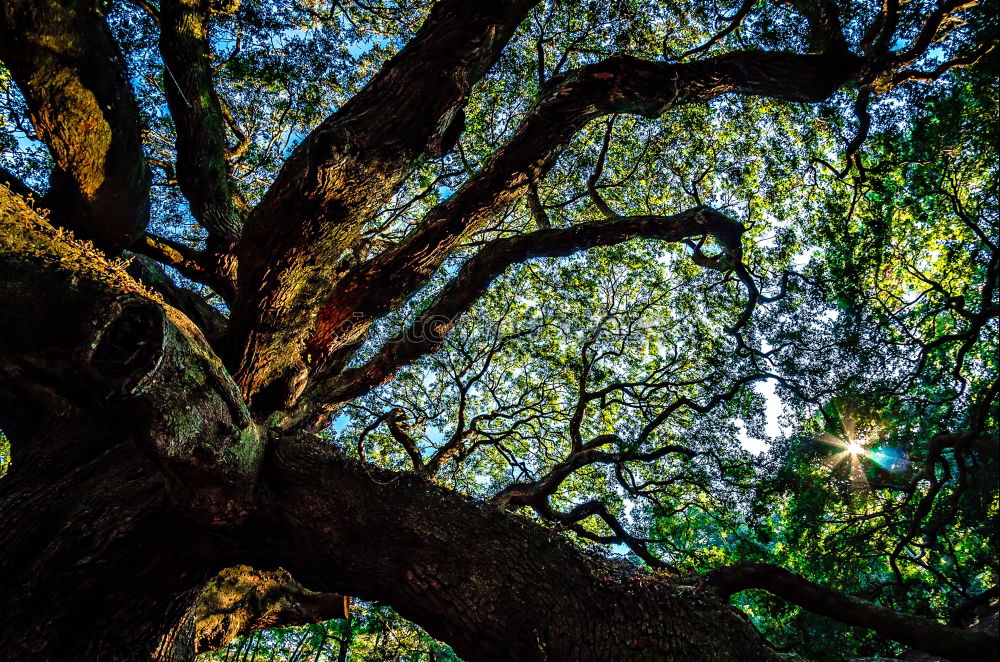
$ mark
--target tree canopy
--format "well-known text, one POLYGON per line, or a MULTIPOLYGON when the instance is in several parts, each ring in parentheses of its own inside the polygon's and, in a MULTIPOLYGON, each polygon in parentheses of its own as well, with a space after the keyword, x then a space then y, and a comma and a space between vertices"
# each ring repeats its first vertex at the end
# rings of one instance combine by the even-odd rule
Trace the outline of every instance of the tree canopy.
POLYGON ((0 554, 0 602, 11 614, 0 638, 14 657, 245 660, 266 649, 272 660, 712 659, 985 658, 998 650, 998 344, 1000 308, 997 3, 993 0, 776 1, 346 0, 6 0, 0 15, 0 303, 0 523, 12 541, 0 554))

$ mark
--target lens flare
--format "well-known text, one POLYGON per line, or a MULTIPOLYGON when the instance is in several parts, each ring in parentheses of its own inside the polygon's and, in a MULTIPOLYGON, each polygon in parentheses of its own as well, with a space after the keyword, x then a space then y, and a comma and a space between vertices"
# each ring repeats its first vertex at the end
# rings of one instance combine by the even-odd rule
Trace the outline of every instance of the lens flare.
POLYGON ((849 467, 850 481, 854 490, 868 492, 872 489, 867 479, 866 468, 874 468, 884 471, 899 473, 906 471, 910 466, 910 461, 906 452, 901 448, 889 447, 875 448, 886 431, 884 427, 876 421, 868 420, 859 425, 859 419, 856 414, 837 405, 837 410, 841 432, 839 436, 827 433, 818 436, 817 440, 838 450, 823 462, 833 471, 837 467, 847 459, 849 467))
POLYGON ((844 438, 840 438, 830 434, 822 434, 818 440, 840 450, 830 457, 827 463, 832 471, 845 460, 849 460, 852 489, 859 491, 870 491, 870 487, 860 458, 867 457, 871 458, 873 452, 866 448, 874 441, 865 437, 859 436, 853 423, 843 420, 844 438))
POLYGON ((890 472, 896 473, 900 473, 909 468, 910 462, 907 454, 902 448, 887 447, 867 453, 867 457, 880 467, 890 472))
POLYGON ((907 470, 910 465, 909 457, 903 449, 894 447, 887 447, 878 449, 866 448, 870 442, 864 439, 843 440, 831 435, 823 435, 819 440, 840 450, 829 458, 826 463, 832 471, 845 460, 849 460, 851 481, 852 488, 856 491, 865 492, 872 490, 865 474, 862 458, 866 458, 879 468, 892 473, 901 473, 907 470))

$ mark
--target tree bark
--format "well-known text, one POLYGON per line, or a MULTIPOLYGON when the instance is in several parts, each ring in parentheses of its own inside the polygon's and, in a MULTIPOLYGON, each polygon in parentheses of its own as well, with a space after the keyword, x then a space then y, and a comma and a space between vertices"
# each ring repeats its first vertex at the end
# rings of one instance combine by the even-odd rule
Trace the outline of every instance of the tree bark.
POLYGON ((263 548, 254 565, 280 564, 313 589, 338 590, 366 599, 390 603, 399 613, 450 644, 466 660, 658 660, 779 659, 743 616, 720 600, 713 591, 682 585, 675 578, 647 573, 584 551, 553 532, 492 505, 475 502, 412 474, 383 471, 348 460, 326 442, 298 437, 280 440, 264 465, 262 508, 248 530, 270 533, 267 539, 281 543, 263 548))
POLYGON ((265 572, 245 566, 237 566, 225 570, 208 582, 196 600, 191 616, 194 622, 194 654, 212 650, 218 650, 228 645, 237 637, 270 628, 309 624, 349 617, 349 598, 340 594, 309 591, 297 582, 284 570, 265 572))
POLYGON ((41 386, 33 387, 33 398, 12 399, 7 389, 9 373, 4 378, 3 396, 8 408, 26 406, 43 421, 29 430, 11 424, 11 417, 5 412, 3 426, 18 443, 10 473, 0 480, 0 528, 4 543, 0 548, 0 603, 5 618, 0 639, 6 660, 128 660, 153 658, 163 636, 176 628, 201 586, 220 562, 211 560, 219 551, 211 536, 171 505, 159 467, 140 450, 127 431, 99 416, 86 415, 71 403, 41 386))
POLYGON ((448 152, 452 146, 441 143, 459 117, 471 88, 499 57, 508 40, 536 0, 444 0, 435 4, 421 29, 360 92, 315 129, 291 154, 274 183, 247 219, 239 256, 239 285, 242 295, 233 309, 231 335, 234 349, 227 362, 253 409, 266 414, 291 404, 298 396, 307 368, 307 358, 289 347, 300 347, 311 331, 316 304, 329 289, 343 250, 354 241, 363 221, 393 194, 420 156, 448 152))
POLYGON ((6 306, 0 341, 0 425, 11 441, 12 469, 0 482, 0 518, 4 531, 0 554, 5 654, 12 659, 124 659, 152 656, 164 634, 173 630, 206 579, 226 565, 232 550, 220 545, 212 531, 235 526, 254 505, 255 479, 264 441, 202 333, 182 313, 170 307, 89 243, 79 242, 51 226, 17 196, 0 189, 0 298, 6 306))
POLYGON ((35 130, 49 149, 54 163, 50 191, 44 202, 58 222, 114 253, 128 247, 142 234, 149 220, 149 174, 143 152, 138 107, 128 81, 124 59, 95 2, 60 2, 56 0, 10 0, 0 9, 0 58, 11 73, 26 100, 35 130))
POLYGON ((164 89, 176 130, 177 176, 180 187, 191 206, 192 215, 209 231, 211 242, 231 249, 240 236, 242 220, 236 210, 227 158, 226 129, 222 106, 213 83, 209 37, 210 25, 207 4, 196 0, 168 0, 161 3, 160 16, 161 35, 160 50, 164 63, 164 89))

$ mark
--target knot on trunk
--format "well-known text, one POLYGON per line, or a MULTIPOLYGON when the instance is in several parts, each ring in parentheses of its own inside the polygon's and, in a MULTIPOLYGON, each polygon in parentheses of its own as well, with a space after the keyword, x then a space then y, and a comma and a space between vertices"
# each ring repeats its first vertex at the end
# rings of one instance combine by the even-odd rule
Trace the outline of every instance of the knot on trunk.
POLYGON ((237 388, 199 329, 179 311, 139 295, 123 294, 102 302, 90 316, 92 320, 85 333, 79 361, 97 395, 105 398, 117 420, 128 421, 128 429, 136 431, 136 442, 163 470, 171 497, 177 506, 207 523, 229 525, 240 521, 254 509, 257 472, 266 439, 261 430, 254 425, 237 388))
POLYGON ((115 384, 114 391, 120 395, 128 395, 141 391, 155 373, 163 357, 166 319, 163 308, 149 300, 131 296, 123 296, 115 299, 97 319, 99 325, 90 344, 89 364, 103 377, 115 384))

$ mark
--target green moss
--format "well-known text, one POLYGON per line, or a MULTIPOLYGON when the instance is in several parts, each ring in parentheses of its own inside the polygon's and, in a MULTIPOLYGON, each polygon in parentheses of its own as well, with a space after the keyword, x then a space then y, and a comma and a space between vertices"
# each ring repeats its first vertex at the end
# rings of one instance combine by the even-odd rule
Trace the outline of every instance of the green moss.
POLYGON ((44 210, 34 209, 32 202, 12 192, 5 186, 0 186, 0 261, 13 263, 20 262, 35 262, 50 267, 55 271, 69 272, 75 280, 97 285, 115 294, 134 294, 162 303, 159 296, 131 277, 126 270, 130 261, 110 259, 90 242, 76 238, 70 231, 51 225, 44 217, 44 210))

